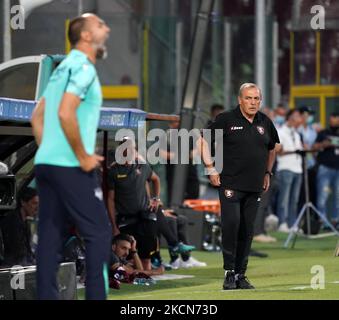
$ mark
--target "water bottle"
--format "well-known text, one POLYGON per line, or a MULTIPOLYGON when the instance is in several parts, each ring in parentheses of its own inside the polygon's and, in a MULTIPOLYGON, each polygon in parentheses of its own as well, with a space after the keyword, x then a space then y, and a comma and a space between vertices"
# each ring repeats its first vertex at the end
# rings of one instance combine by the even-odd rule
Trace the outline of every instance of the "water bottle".
POLYGON ((144 285, 145 283, 145 279, 143 278, 135 278, 133 282, 134 285, 144 285))
POLYGON ((143 278, 135 278, 133 282, 133 284, 138 285, 142 285, 149 286, 154 284, 157 282, 154 279, 150 278, 149 279, 143 278))

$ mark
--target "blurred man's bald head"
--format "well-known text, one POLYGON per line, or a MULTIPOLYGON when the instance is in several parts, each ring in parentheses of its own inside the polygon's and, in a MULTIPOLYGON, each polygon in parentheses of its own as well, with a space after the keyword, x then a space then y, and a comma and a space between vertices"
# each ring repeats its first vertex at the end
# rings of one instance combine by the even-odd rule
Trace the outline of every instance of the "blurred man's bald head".
POLYGON ((81 32, 85 31, 89 31, 88 30, 90 24, 89 22, 95 19, 95 20, 99 19, 98 16, 92 13, 85 13, 75 18, 70 21, 68 32, 68 38, 70 43, 73 47, 80 41, 81 37, 81 32))

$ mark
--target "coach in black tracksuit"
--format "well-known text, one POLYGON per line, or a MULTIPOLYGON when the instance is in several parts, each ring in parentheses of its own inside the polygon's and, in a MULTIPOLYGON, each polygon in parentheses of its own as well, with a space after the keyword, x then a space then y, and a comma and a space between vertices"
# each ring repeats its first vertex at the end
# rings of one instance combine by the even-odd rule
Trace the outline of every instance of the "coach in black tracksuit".
POLYGON ((262 192, 269 190, 271 171, 275 156, 275 144, 279 142, 278 134, 271 120, 259 110, 261 99, 261 90, 254 84, 248 83, 241 86, 238 99, 239 105, 233 110, 220 114, 208 128, 212 130, 212 138, 216 129, 223 129, 223 141, 217 141, 215 152, 219 153, 221 144, 223 148, 223 166, 220 176, 213 165, 205 139, 199 140, 202 147, 202 156, 212 185, 219 187, 219 195, 221 206, 222 240, 224 267, 225 272, 224 289, 250 289, 254 288, 245 276, 252 239, 255 219, 262 192))

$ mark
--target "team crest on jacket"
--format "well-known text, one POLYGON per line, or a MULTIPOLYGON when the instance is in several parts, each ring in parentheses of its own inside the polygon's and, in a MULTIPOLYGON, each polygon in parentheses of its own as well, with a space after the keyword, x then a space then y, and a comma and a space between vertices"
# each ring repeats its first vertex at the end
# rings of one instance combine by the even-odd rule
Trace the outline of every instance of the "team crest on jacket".
POLYGON ((234 196, 234 192, 235 191, 231 190, 226 189, 224 193, 225 193, 226 198, 232 198, 234 196))
POLYGON ((257 126, 258 133, 259 132, 262 136, 265 132, 264 127, 260 126, 257 126))

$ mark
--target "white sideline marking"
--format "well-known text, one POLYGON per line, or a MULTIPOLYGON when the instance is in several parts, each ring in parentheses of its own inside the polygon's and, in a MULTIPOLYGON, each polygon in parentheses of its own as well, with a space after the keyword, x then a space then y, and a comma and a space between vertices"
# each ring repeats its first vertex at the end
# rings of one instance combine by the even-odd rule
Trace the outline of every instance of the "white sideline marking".
MULTIPOLYGON (((290 288, 290 290, 300 290, 311 289, 311 286, 300 286, 296 287, 290 288)), ((339 284, 339 279, 338 281, 326 282, 328 283, 335 284, 339 284)))
POLYGON ((300 290, 311 289, 311 287, 309 286, 296 286, 298 287, 293 287, 289 289, 291 290, 300 290))
MULTIPOLYGON (((153 279, 157 281, 168 280, 186 279, 187 278, 193 278, 196 276, 190 275, 186 275, 170 274, 166 274, 164 275, 160 275, 152 276, 153 279)), ((77 289, 83 289, 85 288, 84 284, 77 282, 77 289)))
POLYGON ((158 281, 159 280, 171 280, 182 279, 188 278, 192 278, 196 277, 192 275, 187 275, 169 274, 165 274, 163 275, 159 275, 151 276, 154 280, 158 281))

